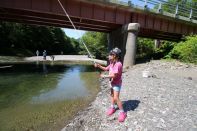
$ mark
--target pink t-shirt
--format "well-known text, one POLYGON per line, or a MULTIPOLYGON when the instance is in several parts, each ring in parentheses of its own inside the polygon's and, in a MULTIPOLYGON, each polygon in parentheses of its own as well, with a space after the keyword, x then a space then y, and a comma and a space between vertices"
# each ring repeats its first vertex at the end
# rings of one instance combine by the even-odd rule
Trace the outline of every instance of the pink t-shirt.
POLYGON ((122 66, 121 62, 117 61, 119 62, 117 62, 114 64, 115 63, 110 63, 106 68, 109 72, 109 74, 113 74, 111 73, 116 74, 117 74, 115 78, 113 78, 112 83, 111 81, 112 86, 116 86, 114 85, 121 86, 122 84, 122 66))

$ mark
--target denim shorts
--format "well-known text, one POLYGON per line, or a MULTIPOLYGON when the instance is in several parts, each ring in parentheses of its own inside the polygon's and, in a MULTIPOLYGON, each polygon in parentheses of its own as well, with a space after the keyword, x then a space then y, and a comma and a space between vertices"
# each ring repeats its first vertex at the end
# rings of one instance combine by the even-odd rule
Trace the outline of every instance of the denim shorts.
POLYGON ((119 92, 120 92, 121 88, 121 86, 116 85, 112 87, 113 90, 119 92))

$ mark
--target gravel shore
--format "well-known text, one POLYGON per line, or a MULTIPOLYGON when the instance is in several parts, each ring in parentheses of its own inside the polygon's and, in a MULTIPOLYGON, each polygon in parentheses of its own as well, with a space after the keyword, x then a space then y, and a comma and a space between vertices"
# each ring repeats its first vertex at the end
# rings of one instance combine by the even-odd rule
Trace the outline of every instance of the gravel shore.
POLYGON ((125 111, 127 111, 127 117, 124 123, 118 123, 118 110, 110 117, 106 116, 106 111, 110 104, 109 97, 110 91, 107 80, 102 80, 101 85, 101 92, 97 96, 94 102, 91 103, 89 107, 82 111, 78 113, 74 119, 70 121, 70 123, 61 130, 64 131, 113 131, 111 130, 120 131, 187 131, 197 131, 197 66, 189 64, 185 64, 175 61, 171 62, 163 61, 151 61, 151 62, 136 65, 131 68, 127 69, 123 74, 123 84, 121 92, 121 98, 125 111), (142 77, 142 71, 148 71, 148 78, 142 77))

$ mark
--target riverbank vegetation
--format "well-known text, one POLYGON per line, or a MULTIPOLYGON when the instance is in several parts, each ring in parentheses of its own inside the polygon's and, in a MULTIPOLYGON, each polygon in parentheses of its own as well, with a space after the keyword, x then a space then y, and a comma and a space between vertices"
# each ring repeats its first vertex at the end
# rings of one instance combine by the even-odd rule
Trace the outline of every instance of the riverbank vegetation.
POLYGON ((47 54, 49 55, 56 54, 76 54, 78 50, 78 43, 76 39, 70 38, 59 28, 51 27, 37 26, 33 26, 24 24, 14 23, 4 22, 0 22, 0 47, 1 45, 0 51, 0 55, 19 56, 29 56, 36 55, 36 50, 40 50, 40 55, 42 55, 43 50, 47 50, 47 54))
MULTIPOLYGON (((39 50, 41 56, 43 50, 47 50, 47 55, 86 55, 88 54, 82 42, 83 41, 87 46, 90 51, 95 58, 102 59, 106 59, 107 53, 108 52, 107 35, 106 33, 94 32, 87 32, 83 35, 81 40, 68 37, 62 29, 53 27, 33 26, 18 23, 0 22, 0 55, 15 56, 31 56, 36 55, 36 50, 39 50)), ((185 62, 197 63, 197 35, 192 35, 194 36, 189 36, 179 42, 175 42, 169 41, 159 40, 159 44, 155 47, 155 40, 146 38, 142 38, 138 37, 137 44, 137 53, 136 58, 140 61, 142 60, 168 58, 166 59, 176 59, 185 62)))
POLYGON ((193 35, 185 37, 185 39, 179 42, 165 41, 160 40, 159 44, 160 45, 156 48, 154 44, 155 41, 151 39, 143 38, 138 38, 137 51, 137 59, 162 59, 160 58, 167 59, 175 59, 184 62, 188 63, 192 63, 197 64, 197 35, 193 35))

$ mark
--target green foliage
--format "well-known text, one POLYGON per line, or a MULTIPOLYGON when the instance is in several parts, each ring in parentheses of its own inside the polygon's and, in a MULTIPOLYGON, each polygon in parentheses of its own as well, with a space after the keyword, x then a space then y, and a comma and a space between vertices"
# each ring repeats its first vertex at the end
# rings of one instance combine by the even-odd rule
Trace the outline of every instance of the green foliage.
MULTIPOLYGON (((179 7, 178 11, 178 15, 186 17, 189 17, 190 15, 190 10, 191 8, 196 9, 197 7, 197 2, 196 2, 193 0, 168 0, 169 3, 168 4, 166 3, 162 5, 162 9, 165 11, 170 12, 170 13, 175 14, 176 8, 177 3, 179 7), (173 5, 175 6, 172 6, 173 5)), ((197 15, 197 11, 193 10, 193 16, 196 16, 197 15)))
POLYGON ((137 55, 136 58, 142 59, 143 58, 151 58, 152 54, 153 56, 154 50, 154 40, 146 38, 140 38, 139 36, 137 44, 137 53, 136 51, 137 55))
POLYGON ((182 61, 184 62, 197 63, 197 35, 193 36, 190 36, 186 37, 186 40, 179 43, 168 41, 161 41, 160 44, 159 48, 155 48, 154 45, 154 40, 152 39, 142 38, 138 38, 137 51, 137 59, 146 59, 155 58, 153 59, 168 58, 177 59, 182 61))
POLYGON ((155 41, 154 39, 142 38, 139 37, 138 39, 137 48, 137 59, 141 60, 146 59, 158 59, 168 57, 168 54, 173 48, 176 44, 175 42, 165 41, 160 41, 160 46, 157 48, 155 48, 155 44, 154 46, 155 41))
MULTIPOLYGON (((87 46, 90 51, 92 54, 94 56, 99 59, 105 59, 107 55, 107 34, 98 32, 87 32, 83 35, 82 39, 87 46)), ((82 49, 84 49, 79 53, 82 54, 86 54, 86 55, 88 54, 86 50, 85 49, 84 45, 81 42, 80 47, 82 49)))
POLYGON ((177 43, 176 42, 166 41, 162 41, 160 47, 159 48, 155 48, 154 54, 153 57, 155 59, 164 58, 168 58, 169 57, 168 54, 174 47, 177 43))
POLYGON ((0 51, 0 55, 11 55, 24 56, 28 56, 35 55, 35 50, 39 50, 41 54, 43 50, 47 50, 47 54, 49 55, 54 54, 59 54, 62 52, 65 54, 78 54, 75 50, 74 44, 75 45, 79 44, 78 43, 78 42, 74 40, 72 40, 67 36, 65 34, 60 28, 51 27, 35 26, 31 26, 23 24, 13 23, 4 22, 0 22, 0 47, 1 45, 0 51))
POLYGON ((178 43, 169 54, 170 57, 176 59, 178 59, 184 62, 186 62, 197 63, 197 35, 193 36, 188 36, 186 39, 186 41, 178 43))
MULTIPOLYGON (((59 28, 38 26, 30 26, 22 24, 4 22, 0 22, 0 55, 4 55, 25 56, 35 55, 35 50, 39 50, 41 54, 43 50, 47 50, 47 55, 54 54, 59 54, 62 52, 65 54, 81 54, 86 55, 88 54, 83 44, 77 40, 70 38, 59 28)), ((171 58, 180 59, 181 61, 188 62, 197 63, 197 36, 191 36, 187 38, 185 42, 176 43, 167 41, 162 41, 159 48, 155 48, 153 39, 142 38, 138 38, 137 51, 137 59, 148 59, 152 58, 156 59, 163 58, 171 58)), ((107 34, 98 32, 86 32, 82 38, 82 39, 92 54, 94 56, 99 59, 105 59, 107 55, 107 34)))
POLYGON ((82 49, 81 50, 80 43, 78 42, 79 41, 73 38, 70 38, 70 42, 72 46, 74 49, 72 54, 79 54, 79 53, 82 49))

